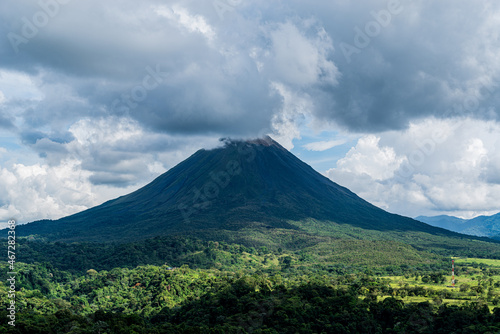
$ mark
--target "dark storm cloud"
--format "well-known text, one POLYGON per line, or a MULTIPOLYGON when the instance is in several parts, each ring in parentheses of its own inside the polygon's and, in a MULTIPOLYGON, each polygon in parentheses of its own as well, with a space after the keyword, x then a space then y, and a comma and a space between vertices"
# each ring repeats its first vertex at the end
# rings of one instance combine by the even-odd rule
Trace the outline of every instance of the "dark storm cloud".
POLYGON ((334 2, 318 2, 318 6, 310 5, 311 11, 321 18, 335 42, 336 51, 334 59, 342 75, 336 88, 321 94, 323 104, 316 110, 318 116, 334 120, 350 129, 368 132, 405 128, 411 121, 431 115, 441 118, 464 116, 492 119, 498 119, 498 109, 491 110, 500 101, 499 84, 500 67, 495 59, 500 49, 497 32, 499 23, 495 18, 499 10, 499 4, 492 2, 475 3, 463 1, 421 1, 417 2, 403 1, 372 1, 360 3, 348 2, 341 6, 334 2), (386 23, 379 20, 389 13, 391 4, 400 3, 396 13, 386 16, 386 23), (323 13, 332 13, 330 19, 323 13), (371 30, 375 25, 379 30, 371 30))
POLYGON ((83 117, 127 116, 137 120, 150 131, 183 134, 254 135, 271 128, 271 119, 283 109, 283 99, 272 87, 271 82, 283 83, 294 94, 312 100, 312 116, 345 126, 349 130, 371 132, 405 128, 411 120, 431 115, 442 117, 465 115, 481 118, 497 119, 499 65, 495 58, 499 50, 496 15, 500 8, 496 2, 471 3, 464 1, 421 1, 417 3, 401 0, 353 2, 339 1, 321 1, 274 3, 260 1, 235 3, 222 12, 210 2, 120 1, 66 1, 48 0, 40 2, 9 0, 0 5, 3 38, 0 45, 1 69, 29 73, 45 98, 23 112, 24 125, 31 128, 50 127, 57 129, 68 126, 83 117), (322 82, 323 74, 329 69, 330 82, 322 82), (51 14, 46 23, 42 21, 44 12, 51 14), (40 3, 53 4, 48 11, 40 3), (312 63, 317 68, 312 72, 308 66, 312 63))
POLYGON ((109 185, 117 187, 126 187, 131 184, 134 184, 137 178, 133 175, 122 175, 118 174, 118 175, 114 173, 98 172, 89 177, 90 182, 95 185, 109 185))
MULTIPOLYGON (((72 2, 59 6, 61 10, 45 25, 38 28, 36 33, 23 44, 5 38, 0 48, 4 69, 20 71, 36 76, 39 87, 46 98, 34 108, 25 110, 24 117, 27 126, 33 127, 50 126, 56 127, 67 126, 81 117, 100 117, 107 115, 132 116, 154 131, 186 133, 220 133, 245 134, 254 133, 267 126, 272 113, 279 105, 278 99, 270 94, 268 80, 258 72, 252 59, 248 58, 247 50, 223 50, 232 46, 224 43, 214 46, 203 31, 191 32, 173 20, 157 14, 151 8, 155 1, 144 3, 129 2, 125 5, 121 2, 103 4, 93 1, 83 2, 72 2)), ((43 11, 38 4, 23 2, 3 12, 4 28, 1 34, 7 36, 13 33, 24 38, 23 31, 30 31, 30 25, 35 25, 34 14, 43 11)))
MULTIPOLYGON (((497 18, 500 10, 500 4, 492 1, 478 3, 463 1, 423 1, 388 0, 384 1, 309 1, 305 3, 298 1, 287 2, 288 7, 303 18, 315 17, 324 28, 333 41, 335 51, 332 58, 340 73, 337 86, 309 87, 308 92, 315 102, 313 113, 317 118, 334 121, 352 131, 373 132, 406 128, 411 121, 420 119, 431 115, 440 118, 467 116, 474 118, 498 120, 500 96, 500 67, 496 59, 500 51, 500 46, 498 34, 500 23, 497 18)), ((269 7, 266 16, 277 18, 282 8, 269 7)))

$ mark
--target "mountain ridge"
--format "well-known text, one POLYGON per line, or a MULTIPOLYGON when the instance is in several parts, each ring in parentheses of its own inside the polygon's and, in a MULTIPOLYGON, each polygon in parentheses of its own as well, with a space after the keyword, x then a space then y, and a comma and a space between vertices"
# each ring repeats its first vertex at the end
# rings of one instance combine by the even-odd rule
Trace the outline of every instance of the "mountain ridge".
POLYGON ((415 219, 434 226, 444 228, 459 233, 476 236, 493 238, 499 240, 500 240, 500 213, 489 216, 482 215, 471 219, 463 219, 452 216, 443 215, 439 216, 420 216, 415 218, 415 219))

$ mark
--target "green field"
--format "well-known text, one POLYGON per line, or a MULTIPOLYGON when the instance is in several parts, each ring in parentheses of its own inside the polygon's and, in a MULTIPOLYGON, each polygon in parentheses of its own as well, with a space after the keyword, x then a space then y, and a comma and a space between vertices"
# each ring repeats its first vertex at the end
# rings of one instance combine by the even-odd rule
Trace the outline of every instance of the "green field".
MULTIPOLYGON (((455 288, 451 287, 451 258, 450 261, 450 269, 448 274, 434 277, 421 276, 417 274, 413 276, 409 275, 401 276, 386 276, 384 277, 392 288, 397 289, 402 293, 401 299, 406 303, 414 303, 427 301, 439 304, 461 305, 467 302, 476 301, 487 303, 491 310, 500 304, 500 260, 491 259, 469 258, 461 258, 455 257, 455 288)), ((382 295, 382 299, 388 297, 382 295)))
POLYGON ((474 263, 479 264, 484 264, 495 268, 500 269, 500 260, 496 259, 491 259, 471 258, 466 258, 454 257, 451 259, 454 259, 456 265, 461 264, 470 264, 474 263))

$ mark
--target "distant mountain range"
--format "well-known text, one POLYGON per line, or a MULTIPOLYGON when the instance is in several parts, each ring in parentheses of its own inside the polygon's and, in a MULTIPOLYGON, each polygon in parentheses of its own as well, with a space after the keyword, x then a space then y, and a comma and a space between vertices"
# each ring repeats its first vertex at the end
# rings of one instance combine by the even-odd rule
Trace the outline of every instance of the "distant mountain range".
POLYGON ((415 219, 433 226, 444 228, 456 232, 470 235, 494 238, 495 239, 500 240, 500 213, 490 216, 480 216, 468 220, 446 215, 428 217, 426 216, 420 216, 415 219))
POLYGON ((332 224, 343 224, 368 230, 405 232, 416 231, 437 235, 455 236, 454 233, 405 217, 389 213, 365 201, 352 192, 318 173, 269 137, 245 141, 223 140, 223 147, 210 150, 200 150, 141 189, 82 212, 55 221, 45 220, 18 226, 16 234, 20 236, 38 234, 46 237, 50 240, 71 241, 133 241, 161 235, 203 233, 223 231, 236 231, 252 227, 269 229, 302 230, 295 222, 313 219, 322 223, 315 228, 319 231, 326 229, 332 224))

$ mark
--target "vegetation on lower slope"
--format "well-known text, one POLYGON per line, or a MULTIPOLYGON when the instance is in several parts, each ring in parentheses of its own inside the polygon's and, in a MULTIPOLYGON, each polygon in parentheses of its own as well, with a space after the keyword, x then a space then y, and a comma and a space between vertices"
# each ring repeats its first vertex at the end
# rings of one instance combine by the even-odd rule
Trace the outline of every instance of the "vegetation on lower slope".
POLYGON ((307 219, 309 220, 295 221, 290 223, 306 232, 314 235, 345 240, 368 240, 382 243, 390 241, 403 245, 410 246, 416 250, 444 256, 480 257, 496 259, 500 259, 500 242, 486 238, 472 237, 458 234, 450 235, 446 233, 440 234, 433 234, 417 231, 381 231, 361 228, 344 224, 307 219))
POLYGON ((91 268, 98 270, 110 270, 116 267, 125 267, 132 268, 145 264, 179 266, 186 264, 193 268, 224 268, 234 270, 243 267, 259 268, 258 264, 263 262, 265 267, 272 266, 287 257, 295 264, 303 266, 321 266, 382 267, 387 266, 439 264, 451 256, 493 258, 500 258, 500 243, 465 238, 434 235, 421 232, 409 232, 368 230, 343 224, 326 223, 319 221, 309 220, 307 221, 289 221, 298 229, 281 229, 264 227, 258 224, 251 225, 247 228, 236 231, 224 230, 213 230, 193 231, 190 236, 183 235, 159 237, 128 243, 79 243, 47 242, 42 238, 35 236, 18 239, 19 260, 28 263, 45 262, 58 269, 82 273, 91 268))
POLYGON ((39 263, 51 268, 67 271, 76 274, 85 273, 88 269, 103 270, 110 270, 117 267, 133 268, 139 265, 168 265, 176 268, 186 264, 193 268, 212 268, 236 270, 256 270, 278 268, 284 262, 294 266, 307 268, 311 267, 334 268, 343 272, 350 270, 362 270, 367 267, 383 269, 387 267, 398 267, 402 265, 423 266, 441 266, 444 262, 444 258, 437 255, 420 252, 404 244, 393 242, 380 242, 360 240, 331 240, 315 243, 308 247, 296 249, 277 248, 262 246, 255 247, 232 243, 207 241, 183 237, 171 237, 167 238, 154 238, 141 243, 122 244, 64 243, 49 243, 37 241, 18 240, 18 260, 32 264, 39 263))

